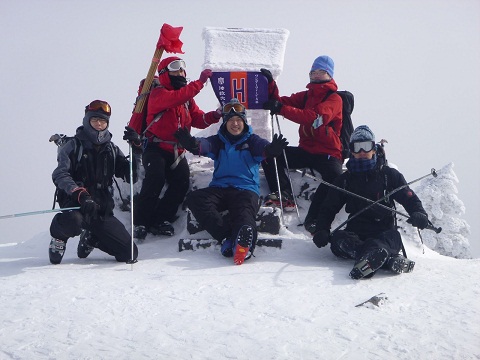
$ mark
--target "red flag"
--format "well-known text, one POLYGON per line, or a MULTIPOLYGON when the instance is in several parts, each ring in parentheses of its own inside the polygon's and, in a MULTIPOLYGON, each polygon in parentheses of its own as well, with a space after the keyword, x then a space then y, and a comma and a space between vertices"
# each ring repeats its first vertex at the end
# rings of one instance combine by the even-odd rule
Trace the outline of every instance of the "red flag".
POLYGON ((183 42, 179 38, 180 34, 184 27, 173 27, 165 23, 164 23, 161 29, 159 41, 157 43, 157 48, 164 48, 166 52, 171 53, 179 53, 183 54, 182 48, 183 42))

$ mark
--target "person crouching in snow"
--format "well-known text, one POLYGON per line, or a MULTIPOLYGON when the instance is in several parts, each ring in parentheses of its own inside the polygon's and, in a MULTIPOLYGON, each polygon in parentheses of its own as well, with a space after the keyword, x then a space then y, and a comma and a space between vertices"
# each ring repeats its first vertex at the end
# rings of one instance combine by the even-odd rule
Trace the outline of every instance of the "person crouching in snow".
MULTIPOLYGON (((317 247, 321 248, 331 242, 331 250, 337 257, 355 260, 355 264, 349 275, 353 279, 369 278, 373 276, 378 269, 385 268, 396 273, 411 272, 415 263, 399 254, 402 247, 402 239, 395 226, 394 215, 392 211, 375 206, 361 213, 362 209, 371 204, 364 200, 338 190, 334 188, 330 188, 325 199, 320 206, 316 222, 317 231, 314 235, 313 240, 317 247), (335 216, 344 205, 349 217, 345 230, 339 230, 330 235, 330 228, 335 216)), ((351 156, 346 164, 347 171, 334 180, 334 185, 373 201, 379 200, 387 193, 406 184, 404 177, 398 170, 391 168, 377 158, 374 132, 367 126, 363 125, 356 128, 351 136, 350 143, 351 156)), ((394 200, 403 206, 410 216, 408 222, 421 230, 428 226, 428 217, 419 198, 409 187, 404 187, 379 204, 394 209, 394 200)))
POLYGON ((282 135, 275 135, 271 143, 255 134, 247 122, 245 107, 236 99, 232 99, 222 108, 223 122, 217 134, 206 138, 196 138, 191 136, 187 129, 179 129, 175 135, 182 146, 193 154, 207 156, 214 160, 214 170, 212 180, 207 188, 195 190, 187 195, 186 202, 188 207, 200 225, 210 233, 214 239, 222 242, 221 252, 224 257, 233 257, 235 265, 240 265, 253 254, 257 238, 256 219, 259 203, 259 164, 267 157, 272 157, 281 155, 288 142, 282 135), (228 220, 220 214, 227 209, 229 213, 228 220))
MULTIPOLYGON (((62 212, 55 215, 51 222, 50 233, 52 237, 49 248, 49 256, 51 264, 60 264, 64 255, 67 241, 69 238, 81 235, 77 250, 78 258, 86 258, 95 247, 115 257, 117 261, 123 262, 137 259, 138 252, 135 244, 132 255, 131 236, 120 221, 113 214, 114 204, 112 184, 114 176, 130 182, 130 164, 120 149, 111 142, 112 135, 108 130, 111 109, 107 101, 95 100, 86 106, 82 125, 77 129, 76 135, 58 149, 57 160, 58 164, 52 175, 53 182, 57 188, 57 201, 61 208, 80 207, 80 209, 62 212)), ((127 127, 123 138, 137 147, 141 146, 140 136, 132 129, 127 127)), ((136 181, 136 167, 133 167, 132 178, 136 181)))

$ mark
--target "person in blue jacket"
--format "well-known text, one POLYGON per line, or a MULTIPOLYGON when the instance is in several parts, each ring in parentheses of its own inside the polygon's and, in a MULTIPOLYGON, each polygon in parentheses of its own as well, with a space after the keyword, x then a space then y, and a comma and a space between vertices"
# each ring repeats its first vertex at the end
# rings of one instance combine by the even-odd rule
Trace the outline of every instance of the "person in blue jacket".
POLYGON ((259 205, 259 165, 264 158, 279 156, 288 144, 286 139, 275 134, 271 143, 255 134, 247 122, 245 107, 236 99, 231 99, 222 109, 223 122, 217 134, 206 138, 198 138, 192 137, 186 128, 180 129, 175 134, 181 145, 193 154, 206 156, 214 160, 214 170, 212 180, 207 188, 195 190, 187 195, 186 204, 200 225, 210 233, 214 239, 222 242, 221 252, 224 257, 233 257, 235 265, 240 265, 253 254, 257 237, 256 224, 255 220, 259 205), (228 210, 229 217, 222 217, 222 212, 228 210))

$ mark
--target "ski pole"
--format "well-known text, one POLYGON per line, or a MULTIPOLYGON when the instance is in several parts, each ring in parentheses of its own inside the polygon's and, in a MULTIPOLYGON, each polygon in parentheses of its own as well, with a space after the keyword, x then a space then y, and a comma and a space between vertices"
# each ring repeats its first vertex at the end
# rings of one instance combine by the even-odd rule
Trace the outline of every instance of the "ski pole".
MULTIPOLYGON (((432 168, 430 173, 401 186, 393 190, 388 193, 383 197, 373 202, 350 217, 337 227, 331 232, 331 236, 339 229, 362 213, 368 210, 376 205, 381 205, 379 203, 385 200, 390 196, 401 190, 418 181, 422 179, 431 175, 437 178, 437 174, 434 168, 432 168)), ((441 227, 436 228, 429 220, 429 223, 425 229, 432 230, 439 234, 442 230, 441 227)))
MULTIPOLYGON (((286 165, 287 173, 290 185, 292 192, 293 199, 299 223, 302 223, 299 212, 298 207, 294 193, 292 180, 290 175, 290 171, 286 154, 285 149, 283 149, 284 160, 286 165)), ((277 114, 275 114, 277 126, 279 134, 280 135, 282 135, 281 128, 280 130, 280 125, 277 114)))
POLYGON ((67 208, 53 209, 36 211, 20 213, 0 216, 0 220, 2 219, 19 217, 23 216, 27 216, 41 214, 57 212, 74 210, 78 210, 81 208, 79 207, 71 207, 67 208))
MULTIPOLYGON (((302 175, 302 176, 306 176, 310 178, 320 182, 330 187, 340 191, 344 193, 358 198, 366 201, 370 203, 374 203, 375 201, 357 194, 349 191, 340 187, 334 185, 316 177, 312 175, 308 174, 298 169, 296 171, 303 174, 302 175)), ((379 203, 378 202, 377 206, 390 211, 390 212, 395 213, 404 217, 409 218, 409 215, 405 214, 387 206, 379 203)))
MULTIPOLYGON (((273 157, 274 164, 276 175, 278 191, 279 195, 280 207, 281 211, 281 215, 282 225, 285 225, 284 217, 283 204, 281 191, 279 175, 277 163, 276 158, 277 157, 273 157)), ((273 115, 271 115, 272 133, 272 137, 273 139, 274 132, 273 115)))
POLYGON ((129 144, 129 169, 130 175, 129 173, 130 185, 130 209, 131 231, 131 258, 127 263, 127 264, 131 264, 131 270, 133 270, 133 264, 137 262, 136 258, 134 261, 134 231, 133 212, 134 208, 133 207, 133 158, 132 160, 133 155, 132 146, 130 142, 129 144))

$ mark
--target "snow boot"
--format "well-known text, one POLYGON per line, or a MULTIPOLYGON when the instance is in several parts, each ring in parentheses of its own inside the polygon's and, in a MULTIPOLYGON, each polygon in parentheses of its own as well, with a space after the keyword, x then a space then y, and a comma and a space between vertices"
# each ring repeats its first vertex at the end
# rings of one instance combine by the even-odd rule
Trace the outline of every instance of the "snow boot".
POLYGON ((80 238, 77 249, 77 256, 80 258, 87 258, 94 249, 95 248, 95 244, 91 243, 93 242, 92 233, 88 230, 83 229, 80 238))
POLYGON ((290 194, 286 192, 282 192, 282 202, 280 203, 280 195, 279 195, 278 191, 277 191, 266 196, 264 204, 264 206, 277 207, 281 208, 279 207, 281 203, 284 211, 295 211, 296 207, 295 208, 295 203, 293 200, 293 195, 290 194))
POLYGON ((399 274, 404 273, 408 273, 412 271, 415 265, 415 262, 399 254, 398 254, 389 258, 387 262, 387 267, 393 272, 399 274))
POLYGON ((52 237, 51 240, 49 247, 49 258, 51 263, 57 265, 55 264, 60 264, 63 258, 65 252, 66 246, 66 241, 65 241, 58 239, 52 237))
POLYGON ((237 236, 234 254, 234 263, 237 265, 241 265, 246 260, 252 256, 251 251, 249 255, 250 247, 253 242, 253 228, 247 225, 243 225, 239 232, 237 236))
POLYGON ((150 227, 150 232, 155 235, 162 235, 173 236, 174 234, 174 228, 171 224, 171 223, 167 221, 164 221, 155 226, 150 227))
POLYGON ((187 210, 187 230, 189 234, 195 234, 199 232, 205 230, 195 218, 190 210, 187 210))
POLYGON ((311 234, 314 235, 317 231, 316 227, 317 223, 316 219, 308 216, 305 219, 304 224, 303 224, 305 229, 311 234))
POLYGON ((382 248, 378 248, 370 252, 362 257, 354 266, 349 275, 353 279, 369 278, 373 276, 376 270, 383 266, 386 261, 388 257, 388 251, 382 248))
POLYGON ((145 239, 147 235, 147 231, 144 225, 136 225, 134 228, 133 237, 139 240, 143 240, 145 239))
POLYGON ((233 239, 229 238, 225 238, 227 239, 224 239, 221 245, 221 254, 225 257, 232 257, 233 255, 234 243, 233 239))
POLYGON ((266 214, 263 212, 257 216, 257 220, 260 220, 260 224, 257 227, 257 231, 261 232, 268 233, 275 235, 279 234, 279 232, 281 227, 279 214, 278 216, 275 211, 266 214))

